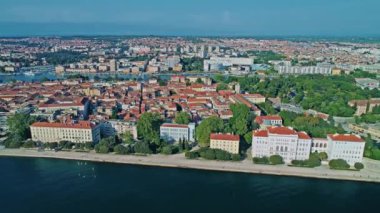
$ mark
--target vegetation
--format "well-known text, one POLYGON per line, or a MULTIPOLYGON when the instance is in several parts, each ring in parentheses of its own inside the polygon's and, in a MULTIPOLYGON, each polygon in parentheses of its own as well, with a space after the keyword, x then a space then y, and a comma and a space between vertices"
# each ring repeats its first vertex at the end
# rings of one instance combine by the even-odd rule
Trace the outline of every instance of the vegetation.
POLYGON ((175 119, 175 123, 180 124, 189 124, 191 119, 189 114, 186 112, 179 112, 177 113, 176 114, 175 119))
POLYGON ((194 57, 190 58, 182 58, 180 62, 183 66, 183 70, 186 71, 199 71, 203 70, 203 59, 198 57, 194 57))
POLYGON ((328 122, 320 118, 311 116, 305 116, 301 114, 297 114, 293 112, 292 112, 283 111, 278 114, 283 118, 283 124, 286 126, 290 126, 298 130, 299 131, 304 131, 306 132, 313 137, 324 138, 328 135, 326 134, 341 133, 339 134, 345 133, 344 129, 341 127, 335 127, 332 123, 328 123, 328 122))
POLYGON ((274 60, 282 60, 287 57, 284 56, 284 55, 276 53, 272 51, 248 51, 247 54, 251 56, 255 56, 255 60, 254 61, 255 64, 268 64, 269 61, 274 60))
POLYGON ((120 144, 119 144, 115 146, 114 149, 115 153, 118 154, 123 155, 130 154, 132 152, 131 147, 127 145, 127 146, 120 144))
POLYGON ((228 85, 224 83, 219 83, 217 86, 216 90, 218 91, 223 90, 227 90, 228 89, 228 85))
POLYGON ((149 143, 147 142, 142 141, 140 142, 136 142, 134 146, 134 152, 136 153, 147 154, 151 154, 153 153, 149 146, 149 143))
POLYGON ((269 164, 269 160, 268 158, 264 156, 264 157, 259 158, 261 157, 253 157, 253 163, 256 164, 269 164))
POLYGON ((218 149, 205 148, 201 148, 198 150, 190 152, 191 151, 189 151, 185 153, 186 158, 191 159, 196 159, 200 157, 208 160, 212 160, 229 161, 239 161, 241 160, 241 156, 238 154, 232 154, 226 151, 218 149))
POLYGON ((330 169, 345 170, 346 170, 350 168, 350 166, 345 160, 341 159, 334 159, 329 161, 329 165, 330 169))
POLYGON ((29 114, 17 113, 13 115, 8 117, 7 121, 8 129, 9 127, 9 132, 8 137, 4 143, 5 147, 10 148, 18 148, 22 146, 23 141, 31 137, 30 132, 30 126, 35 120, 35 118, 30 116, 29 114))
POLYGON ((88 58, 88 56, 82 53, 78 52, 63 50, 62 51, 54 52, 46 52, 37 54, 37 58, 45 58, 46 61, 50 64, 57 65, 61 65, 73 63, 78 62, 80 61, 88 58))
POLYGON ((368 137, 365 138, 366 144, 365 143, 364 157, 370 158, 376 160, 380 160, 380 149, 379 144, 374 141, 370 136, 369 134, 368 137))
POLYGON ((269 157, 269 160, 270 164, 274 165, 283 164, 284 164, 283 158, 279 155, 273 155, 269 157))
POLYGON ((152 113, 148 112, 149 113, 143 113, 137 123, 137 130, 139 138, 146 142, 150 143, 148 144, 153 144, 160 145, 160 141, 159 132, 161 121, 160 115, 156 113, 152 113))
POLYGON ((198 144, 202 147, 208 147, 210 143, 210 135, 211 133, 222 132, 224 128, 224 125, 223 120, 215 116, 211 116, 211 117, 204 119, 196 128, 196 138, 198 142, 198 144))
POLYGON ((358 162, 354 164, 355 169, 359 170, 364 169, 364 165, 362 163, 358 162))
POLYGON ((115 137, 109 137, 107 138, 103 138, 99 143, 95 145, 95 150, 98 154, 99 153, 105 154, 113 151, 115 146, 116 146, 116 141, 115 137))
POLYGON ((316 167, 321 166, 322 157, 323 159, 325 156, 327 160, 327 155, 326 153, 322 154, 323 152, 321 153, 311 153, 308 160, 292 160, 292 166, 301 167, 305 167, 312 168, 316 167))
POLYGON ((380 93, 378 89, 370 90, 363 90, 355 85, 355 77, 368 76, 366 72, 357 71, 352 75, 331 76, 315 75, 287 76, 281 76, 275 80, 266 79, 262 81, 257 77, 233 77, 215 76, 214 79, 218 82, 230 83, 235 81, 239 82, 242 90, 252 93, 259 93, 264 95, 267 97, 280 97, 283 102, 288 103, 300 104, 305 109, 313 109, 334 116, 338 116, 349 117, 353 115, 356 110, 352 107, 348 106, 348 101, 356 99, 366 99, 380 97, 380 93))

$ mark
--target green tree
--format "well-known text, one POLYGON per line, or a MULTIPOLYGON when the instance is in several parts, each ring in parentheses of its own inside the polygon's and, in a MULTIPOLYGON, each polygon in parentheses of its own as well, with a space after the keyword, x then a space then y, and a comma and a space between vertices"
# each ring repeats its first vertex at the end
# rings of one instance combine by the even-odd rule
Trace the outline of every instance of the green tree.
POLYGON ((149 146, 149 143, 147 142, 142 141, 140 142, 136 142, 134 146, 134 151, 137 153, 147 154, 151 154, 152 152, 152 151, 149 146))
POLYGON ((132 133, 130 132, 126 132, 122 134, 121 133, 121 138, 123 143, 126 144, 130 144, 134 143, 134 139, 132 133))
POLYGON ((330 169, 349 169, 350 167, 350 166, 345 160, 341 159, 332 159, 334 160, 330 160, 329 165, 330 169))
POLYGON ((125 147, 124 145, 119 144, 115 146, 114 149, 115 153, 118 154, 122 155, 129 154, 130 152, 130 151, 129 147, 125 147))
POLYGON ((30 138, 30 126, 35 120, 35 118, 31 117, 29 114, 17 113, 13 115, 8 117, 7 122, 7 123, 9 130, 10 135, 9 136, 10 138, 15 137, 17 137, 17 139, 21 140, 20 142, 30 138))
POLYGON ((189 124, 190 122, 190 115, 186 112, 179 112, 177 113, 176 114, 175 119, 175 123, 180 124, 189 124))
POLYGON ((201 147, 205 147, 209 146, 210 140, 210 134, 218 132, 223 131, 224 123, 223 125, 223 120, 215 116, 211 116, 211 117, 204 119, 196 128, 196 138, 198 142, 201 147))
POLYGON ((328 156, 326 152, 322 152, 318 153, 319 157, 322 161, 324 161, 328 159, 328 156))
POLYGON ((149 113, 143 113, 137 123, 137 130, 139 138, 140 138, 144 141, 158 145, 160 144, 159 130, 160 128, 161 120, 160 115, 156 113, 152 113, 148 112, 149 113))
POLYGON ((273 155, 269 157, 269 160, 270 164, 274 165, 283 164, 284 164, 283 158, 279 155, 273 155))
POLYGON ((250 112, 250 109, 244 104, 233 104, 229 106, 233 113, 233 117, 229 119, 229 123, 234 133, 242 136, 246 134, 250 129, 250 125, 252 120, 252 116, 250 112))
POLYGON ((364 168, 364 165, 362 163, 358 162, 354 164, 355 169, 360 170, 364 168))
POLYGON ((217 86, 216 90, 218 91, 223 90, 227 90, 228 89, 228 85, 224 83, 219 83, 217 86))

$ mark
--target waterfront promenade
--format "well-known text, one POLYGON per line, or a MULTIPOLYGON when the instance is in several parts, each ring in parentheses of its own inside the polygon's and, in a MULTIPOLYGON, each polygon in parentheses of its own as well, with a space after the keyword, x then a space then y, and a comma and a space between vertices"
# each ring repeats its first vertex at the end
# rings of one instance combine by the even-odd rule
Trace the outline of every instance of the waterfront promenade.
POLYGON ((270 165, 261 165, 253 164, 251 160, 245 160, 241 162, 232 162, 201 160, 190 160, 185 158, 184 154, 170 155, 169 156, 163 155, 136 156, 132 155, 100 154, 92 152, 62 152, 47 151, 39 152, 35 150, 17 149, 5 149, 0 151, 0 156, 28 157, 51 158, 100 162, 129 164, 166 167, 196 169, 229 172, 236 172, 258 174, 278 175, 291 176, 314 178, 357 181, 372 182, 380 183, 380 161, 376 161, 368 159, 364 160, 365 169, 358 171, 334 170, 329 169, 327 165, 315 168, 305 168, 291 167, 284 165, 278 165, 274 166, 270 165))

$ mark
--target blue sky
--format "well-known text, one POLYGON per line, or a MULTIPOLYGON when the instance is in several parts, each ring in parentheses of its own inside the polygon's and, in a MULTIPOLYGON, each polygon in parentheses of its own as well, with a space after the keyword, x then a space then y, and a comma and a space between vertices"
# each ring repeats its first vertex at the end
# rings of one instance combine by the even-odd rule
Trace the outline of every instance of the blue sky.
POLYGON ((297 35, 317 36, 321 35, 332 36, 380 36, 380 0, 0 0, 0 35, 29 35, 112 34, 186 35, 233 35, 256 36, 274 35, 278 36, 297 35))

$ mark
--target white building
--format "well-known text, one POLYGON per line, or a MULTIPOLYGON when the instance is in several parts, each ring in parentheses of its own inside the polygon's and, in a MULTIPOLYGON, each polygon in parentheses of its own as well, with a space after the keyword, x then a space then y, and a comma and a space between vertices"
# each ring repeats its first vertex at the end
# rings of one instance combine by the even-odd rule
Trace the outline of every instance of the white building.
POLYGON ((169 142, 177 142, 181 139, 185 139, 185 140, 193 142, 194 141, 195 133, 195 124, 193 123, 186 125, 178 124, 166 123, 161 125, 160 130, 160 138, 165 140, 169 142))
POLYGON ((328 141, 327 150, 328 158, 329 160, 336 159, 341 159, 346 160, 348 164, 353 165, 357 162, 362 162, 363 158, 364 150, 365 146, 365 142, 360 136, 347 134, 336 134, 332 135, 328 135, 327 137, 328 141))
POLYGON ((77 121, 79 122, 58 123, 40 122, 36 122, 32 124, 30 128, 33 141, 40 141, 44 143, 51 142, 70 141, 74 143, 85 143, 87 142, 98 143, 100 139, 100 126, 88 121, 77 121))
POLYGON ((290 163, 293 160, 304 160, 309 159, 312 141, 310 137, 304 132, 297 132, 291 128, 285 127, 269 127, 265 130, 258 130, 253 133, 252 144, 252 157, 269 157, 273 155, 280 155, 286 163, 290 163))
POLYGON ((265 116, 256 116, 255 121, 256 123, 260 125, 260 127, 264 128, 268 126, 282 126, 282 118, 280 116, 276 115, 269 115, 265 116))
POLYGON ((283 66, 279 65, 281 66, 275 66, 275 67, 279 74, 292 74, 296 75, 311 74, 316 74, 331 75, 332 71, 332 66, 283 66))
POLYGON ((246 58, 236 57, 232 58, 226 57, 212 57, 208 60, 204 60, 204 71, 217 71, 221 70, 225 67, 230 67, 235 65, 238 66, 250 66, 254 64, 254 59, 252 58, 246 58))

